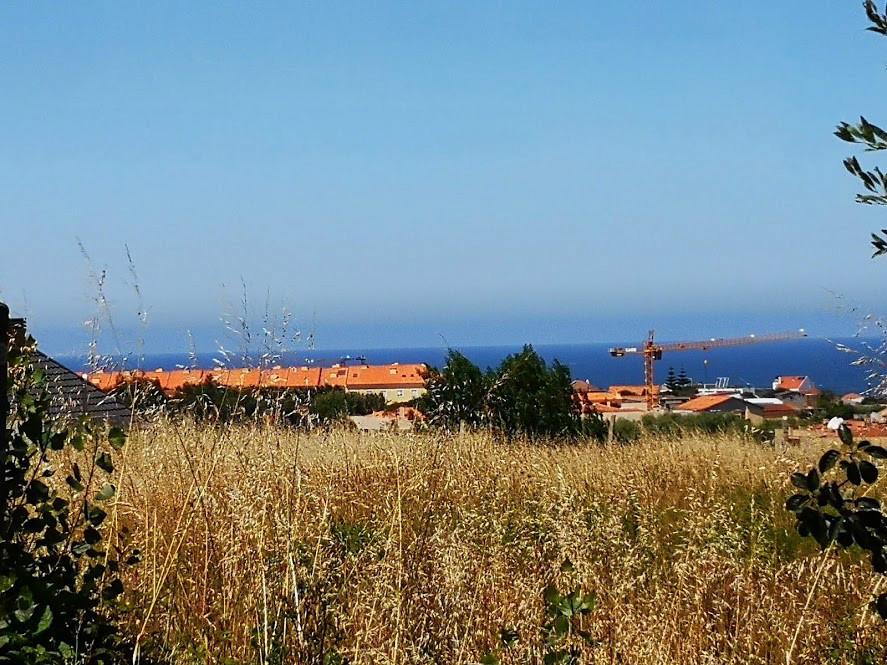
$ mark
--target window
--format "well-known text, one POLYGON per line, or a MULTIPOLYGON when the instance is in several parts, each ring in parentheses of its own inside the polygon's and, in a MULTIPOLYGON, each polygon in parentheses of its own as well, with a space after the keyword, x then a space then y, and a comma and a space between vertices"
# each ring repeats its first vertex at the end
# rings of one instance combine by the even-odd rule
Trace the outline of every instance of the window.
POLYGON ((399 397, 403 397, 404 395, 404 390, 402 389, 398 389, 397 392, 397 396, 399 397))
POLYGON ((416 389, 411 389, 411 396, 413 397, 417 397, 418 395, 418 390, 416 389))

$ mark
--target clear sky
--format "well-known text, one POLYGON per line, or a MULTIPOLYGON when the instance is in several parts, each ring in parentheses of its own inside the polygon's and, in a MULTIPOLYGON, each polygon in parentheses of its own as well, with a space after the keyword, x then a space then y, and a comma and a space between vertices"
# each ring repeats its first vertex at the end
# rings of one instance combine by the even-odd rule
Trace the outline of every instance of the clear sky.
POLYGON ((868 231, 884 227, 884 211, 854 205, 855 182, 840 165, 849 148, 831 135, 836 122, 863 114, 886 123, 887 40, 868 33, 860 2, 672 2, 337 3, 3 3, 0 7, 0 295, 27 317, 50 351, 66 352, 83 343, 82 322, 93 314, 95 289, 77 239, 106 277, 111 311, 125 338, 139 321, 124 246, 131 250, 148 316, 148 350, 183 350, 189 328, 202 349, 214 348, 219 316, 240 300, 242 278, 254 313, 287 306, 324 347, 639 340, 651 326, 664 338, 694 338, 805 327, 818 334, 853 333, 853 318, 838 314, 838 295, 880 313, 887 263, 869 260, 868 231))

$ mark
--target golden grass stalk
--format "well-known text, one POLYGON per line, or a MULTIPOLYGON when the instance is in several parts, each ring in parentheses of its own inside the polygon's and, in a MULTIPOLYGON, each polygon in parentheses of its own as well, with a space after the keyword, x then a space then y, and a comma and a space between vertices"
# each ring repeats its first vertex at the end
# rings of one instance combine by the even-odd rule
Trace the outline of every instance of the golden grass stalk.
POLYGON ((851 554, 823 556, 794 533, 793 517, 784 510, 790 472, 822 453, 822 441, 785 451, 736 438, 694 437, 676 441, 643 440, 632 446, 552 446, 497 442, 487 435, 362 434, 344 431, 305 433, 265 425, 214 427, 191 423, 160 422, 133 433, 120 486, 117 521, 129 527, 145 561, 128 572, 129 629, 145 653, 160 652, 178 662, 320 662, 340 656, 354 663, 473 663, 493 652, 505 663, 541 662, 544 652, 542 590, 549 584, 596 592, 600 606, 582 622, 598 642, 584 648, 584 663, 767 663, 856 662, 864 653, 881 662, 887 630, 865 607, 875 582, 868 563, 851 554), (499 643, 500 629, 516 629, 521 639, 508 649, 499 643))

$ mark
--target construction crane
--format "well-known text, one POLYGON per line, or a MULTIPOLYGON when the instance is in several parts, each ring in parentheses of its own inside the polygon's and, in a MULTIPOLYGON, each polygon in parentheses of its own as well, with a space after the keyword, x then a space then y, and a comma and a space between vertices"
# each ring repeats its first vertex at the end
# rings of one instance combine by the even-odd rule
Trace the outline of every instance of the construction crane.
POLYGON ((684 342, 656 343, 654 336, 654 331, 650 329, 647 339, 642 347, 614 347, 609 349, 610 356, 623 357, 627 355, 642 355, 644 359, 644 372, 647 409, 652 410, 654 406, 654 363, 662 358, 663 352, 670 352, 696 350, 706 351, 710 349, 717 348, 740 346, 796 339, 806 337, 807 333, 802 329, 795 332, 780 333, 757 336, 753 334, 744 337, 732 338, 712 338, 704 341, 684 342))

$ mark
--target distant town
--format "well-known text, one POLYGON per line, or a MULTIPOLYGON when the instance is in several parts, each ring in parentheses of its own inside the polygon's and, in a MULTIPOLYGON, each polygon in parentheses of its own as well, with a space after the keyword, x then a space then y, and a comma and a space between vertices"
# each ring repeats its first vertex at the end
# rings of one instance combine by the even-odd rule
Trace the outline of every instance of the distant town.
MULTIPOLYGON (((606 421, 628 420, 640 422, 644 416, 670 413, 675 415, 736 414, 755 426, 770 422, 824 426, 827 419, 838 416, 854 424, 870 436, 887 436, 887 404, 855 392, 835 395, 818 387, 812 377, 800 375, 775 376, 771 385, 757 388, 731 386, 728 378, 721 378, 711 384, 696 383, 682 371, 676 374, 671 369, 665 383, 652 387, 652 396, 646 385, 612 385, 603 389, 587 379, 572 380, 573 398, 583 416, 599 415, 606 421)), ((360 429, 381 429, 393 423, 403 429, 422 419, 422 413, 415 408, 426 391, 425 380, 428 367, 422 363, 361 364, 349 365, 343 363, 324 367, 311 366, 256 368, 105 371, 83 374, 83 378, 102 391, 113 391, 124 383, 138 380, 152 382, 170 397, 186 387, 212 383, 219 386, 238 389, 260 388, 299 389, 331 388, 364 395, 378 395, 389 406, 366 416, 355 416, 351 418, 360 429)))

